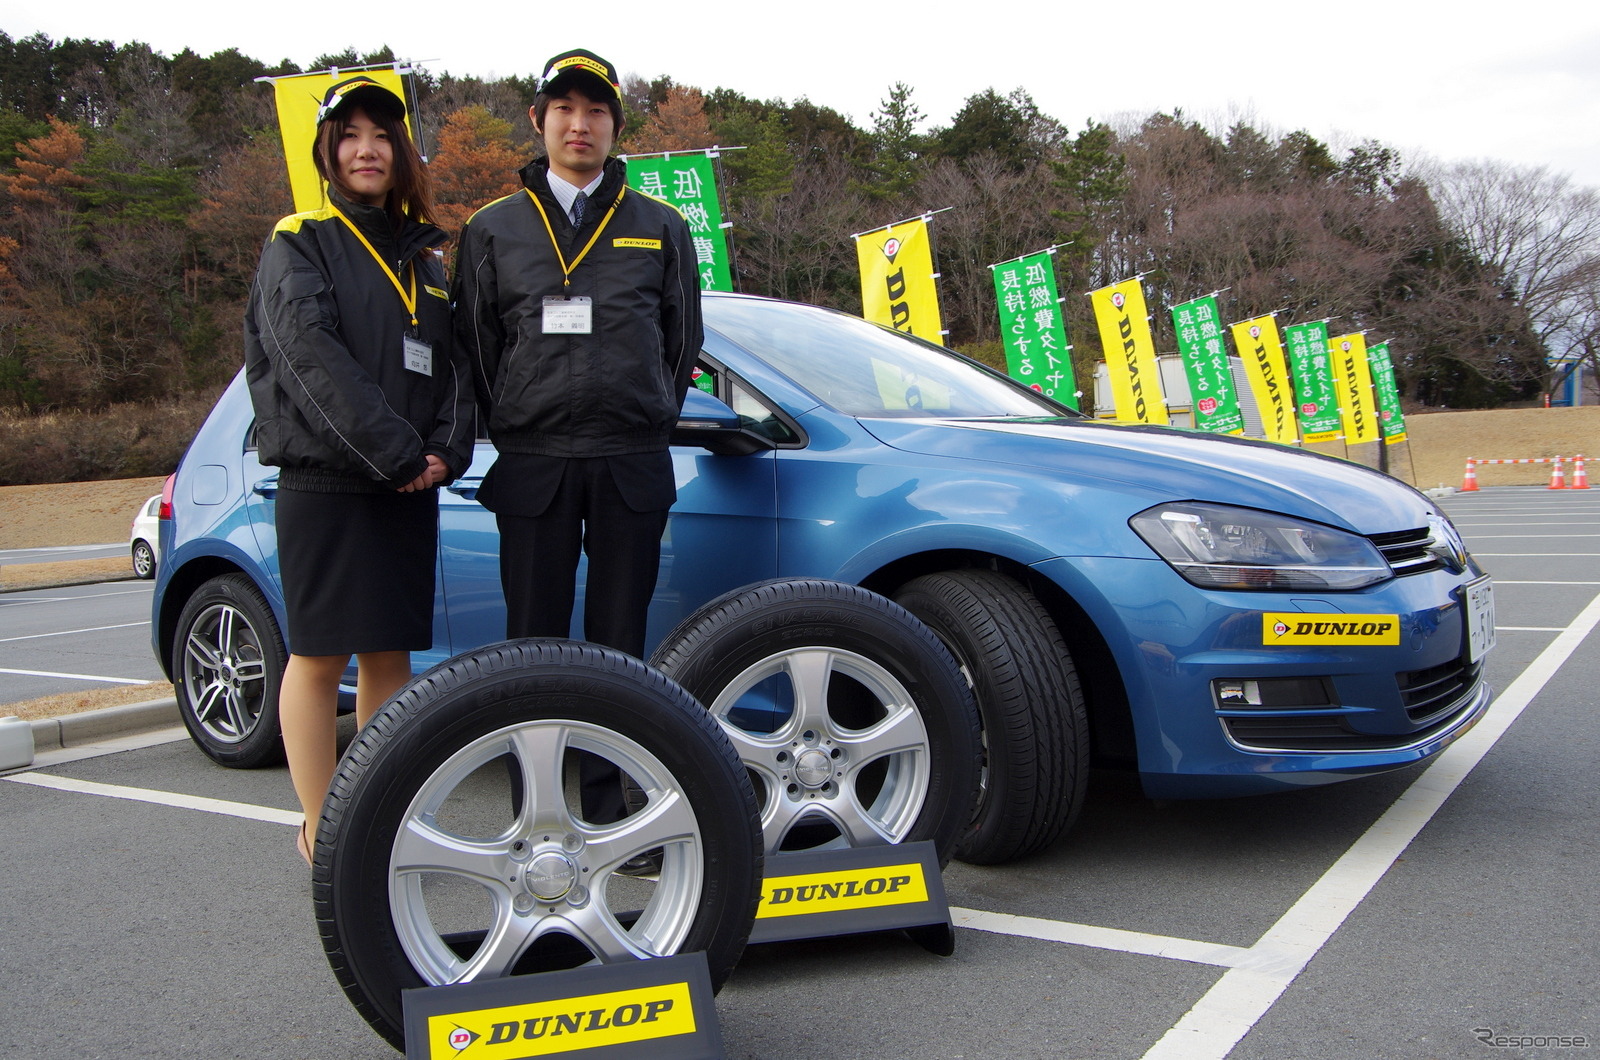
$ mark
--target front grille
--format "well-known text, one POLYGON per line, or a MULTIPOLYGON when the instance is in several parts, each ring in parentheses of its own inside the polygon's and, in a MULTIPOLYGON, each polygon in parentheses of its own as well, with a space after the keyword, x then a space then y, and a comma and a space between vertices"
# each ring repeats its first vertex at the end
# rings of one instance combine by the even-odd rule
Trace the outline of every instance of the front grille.
POLYGON ((1406 576, 1439 569, 1442 564, 1438 555, 1429 548, 1435 544, 1433 535, 1428 527, 1373 535, 1369 538, 1384 556, 1396 576, 1406 576))
POLYGON ((1426 724, 1439 714, 1449 711, 1465 692, 1470 691, 1481 679, 1481 662, 1469 663, 1464 656, 1439 666, 1395 675, 1408 717, 1417 724, 1426 724))

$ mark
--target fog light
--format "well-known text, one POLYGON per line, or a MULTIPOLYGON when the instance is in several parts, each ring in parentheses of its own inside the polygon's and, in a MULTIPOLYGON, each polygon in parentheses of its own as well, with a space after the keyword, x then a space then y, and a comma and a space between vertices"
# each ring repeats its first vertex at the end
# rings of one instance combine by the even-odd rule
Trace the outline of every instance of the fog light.
POLYGON ((1215 684, 1218 703, 1223 707, 1261 706, 1259 683, 1252 680, 1218 680, 1215 684))
POLYGON ((1322 677, 1290 677, 1286 678, 1237 679, 1218 679, 1213 682, 1214 695, 1218 710, 1233 710, 1257 708, 1270 709, 1311 709, 1337 706, 1329 679, 1322 677))

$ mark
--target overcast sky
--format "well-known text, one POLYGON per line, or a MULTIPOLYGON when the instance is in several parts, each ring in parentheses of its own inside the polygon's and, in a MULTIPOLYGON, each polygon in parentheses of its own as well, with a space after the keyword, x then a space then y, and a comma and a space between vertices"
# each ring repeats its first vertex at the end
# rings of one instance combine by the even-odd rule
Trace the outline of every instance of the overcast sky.
POLYGON ((789 101, 803 97, 836 109, 866 129, 893 82, 908 83, 929 127, 948 123, 966 98, 987 88, 1027 90, 1041 109, 1077 133, 1089 119, 1111 121, 1175 108, 1217 130, 1241 117, 1265 132, 1281 134, 1301 128, 1341 149, 1364 139, 1380 139, 1414 161, 1492 158, 1567 174, 1580 184, 1600 188, 1600 6, 1554 0, 1287 4, 1240 0, 1082 4, 1060 0, 999 0, 990 3, 902 0, 822 0, 773 6, 727 1, 559 5, 577 28, 550 31, 541 26, 557 4, 397 4, 393 16, 324 1, 138 4, 124 0, 73 0, 57 4, 35 3, 0 16, 0 28, 16 39, 33 34, 144 43, 171 57, 186 46, 205 56, 232 47, 270 64, 285 58, 300 64, 350 46, 365 53, 385 44, 434 73, 490 77, 536 74, 545 58, 571 47, 589 47, 629 74, 789 101))

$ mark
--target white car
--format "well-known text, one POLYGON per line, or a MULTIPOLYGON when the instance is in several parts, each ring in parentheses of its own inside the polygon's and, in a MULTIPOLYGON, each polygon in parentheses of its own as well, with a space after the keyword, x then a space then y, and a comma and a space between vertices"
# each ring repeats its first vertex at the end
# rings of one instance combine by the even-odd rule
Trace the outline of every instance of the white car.
POLYGON ((131 561, 136 576, 141 579, 154 579, 160 549, 158 529, 159 523, 159 513, 162 497, 158 494, 150 498, 140 506, 131 524, 130 537, 131 561))

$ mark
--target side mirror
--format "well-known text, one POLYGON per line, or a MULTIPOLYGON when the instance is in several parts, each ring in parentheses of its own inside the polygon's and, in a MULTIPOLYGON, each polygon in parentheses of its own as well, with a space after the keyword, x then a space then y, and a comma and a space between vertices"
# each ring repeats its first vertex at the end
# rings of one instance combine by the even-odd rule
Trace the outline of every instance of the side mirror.
POLYGON ((689 387, 671 438, 671 444, 703 448, 718 455, 744 455, 772 448, 770 441, 743 426, 738 415, 727 404, 695 387, 689 387))

